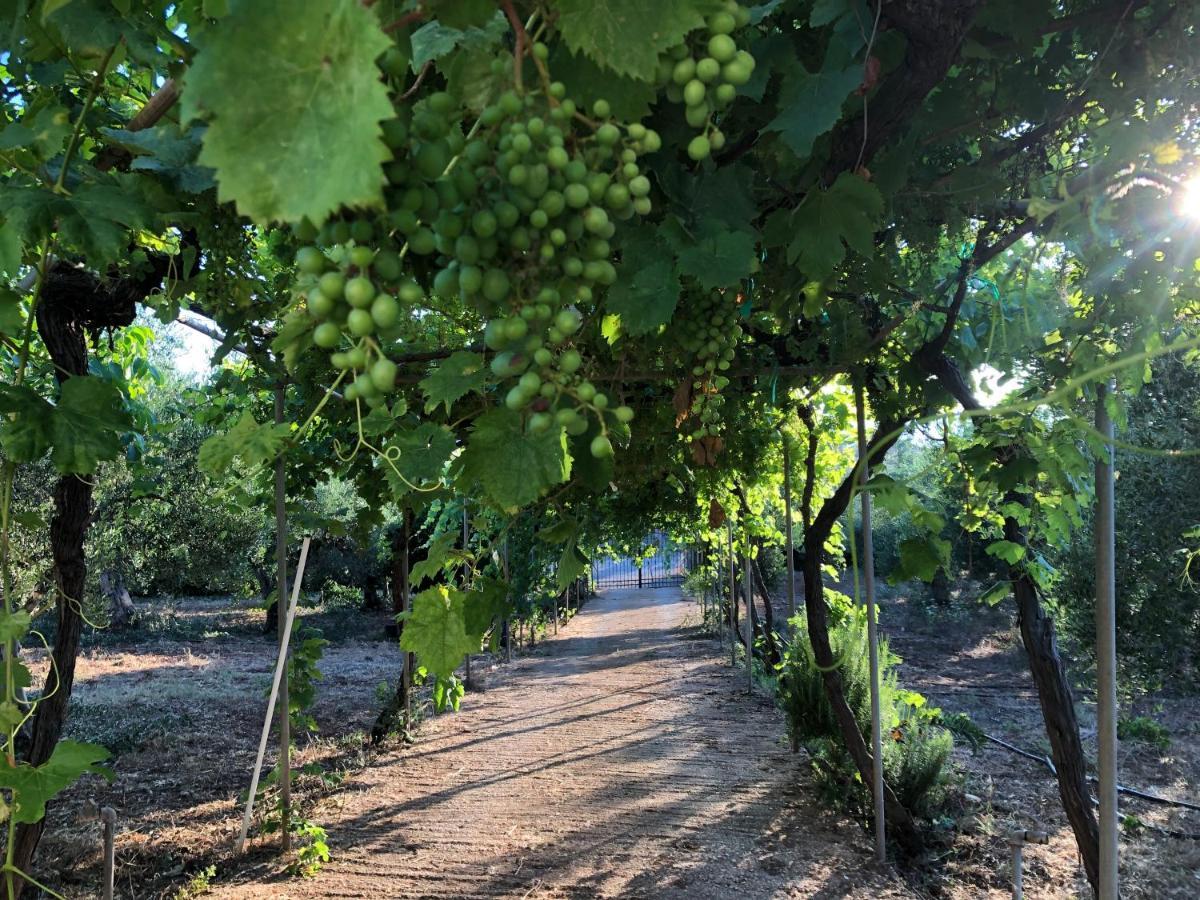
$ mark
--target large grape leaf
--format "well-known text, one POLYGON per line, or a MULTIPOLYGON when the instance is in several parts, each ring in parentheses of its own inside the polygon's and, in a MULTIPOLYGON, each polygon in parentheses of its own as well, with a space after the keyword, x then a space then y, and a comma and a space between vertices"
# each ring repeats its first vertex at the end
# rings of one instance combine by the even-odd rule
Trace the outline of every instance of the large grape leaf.
POLYGON ((104 747, 64 739, 57 744, 47 762, 37 767, 24 763, 13 766, 0 758, 0 786, 13 791, 12 815, 15 822, 23 824, 37 823, 45 816, 47 801, 87 773, 101 774, 111 779, 112 771, 99 764, 111 755, 104 747))
POLYGON ((207 116, 210 120, 199 162, 216 170, 220 200, 234 201, 241 212, 258 222, 311 220, 319 223, 340 206, 373 206, 382 202, 382 163, 391 157, 381 138, 380 121, 394 115, 386 87, 373 61, 391 44, 373 13, 357 0, 239 0, 210 32, 188 71, 182 98, 184 120, 207 116))
POLYGON ((464 620, 466 633, 474 639, 477 646, 496 621, 504 616, 508 609, 509 588, 506 582, 485 576, 477 579, 472 589, 464 595, 464 620))
POLYGON ((414 72, 419 71, 427 62, 440 60, 459 48, 470 51, 486 50, 495 47, 506 33, 509 27, 503 13, 494 7, 489 19, 478 26, 458 27, 440 19, 428 22, 413 32, 411 37, 412 55, 411 65, 414 72))
POLYGON ((621 244, 622 258, 617 282, 610 287, 606 299, 607 308, 620 316, 623 331, 634 336, 647 334, 670 321, 677 305, 680 288, 671 249, 648 228, 631 230, 621 244))
POLYGON ((95 472, 100 461, 117 458, 122 452, 121 433, 131 428, 133 424, 117 388, 111 383, 100 378, 80 376, 68 379, 62 384, 61 394, 52 419, 53 446, 51 456, 56 469, 63 474, 90 474, 95 472))
POLYGON ((467 635, 464 618, 464 600, 461 592, 439 584, 414 596, 412 611, 405 614, 405 621, 399 645, 404 650, 416 653, 421 664, 431 673, 440 677, 449 677, 462 662, 466 654, 478 649, 478 641, 467 635))
MULTIPOLYGON (((701 231, 690 240, 672 240, 678 253, 677 268, 680 274, 694 277, 701 286, 712 289, 723 288, 737 283, 750 274, 754 260, 755 236, 744 231, 730 230, 711 220, 705 223, 701 231)), ((682 238, 683 232, 672 232, 674 238, 682 238)))
POLYGON ((455 447, 455 435, 446 427, 429 422, 425 422, 413 429, 397 429, 388 444, 387 451, 388 459, 382 462, 384 472, 394 497, 398 499, 414 489, 427 487, 429 482, 438 480, 455 447))
POLYGON ((453 403, 470 392, 481 390, 486 382, 487 372, 483 357, 478 354, 466 351, 456 351, 428 374, 419 384, 427 399, 425 409, 428 414, 444 403, 448 414, 453 403))
POLYGON ((28 463, 41 458, 49 448, 53 439, 51 427, 54 409, 49 403, 28 387, 11 385, 0 385, 0 447, 6 457, 17 463, 28 463))
POLYGON ((198 461, 202 469, 214 475, 222 474, 230 468, 236 458, 240 457, 248 468, 273 460, 290 434, 290 424, 256 423, 251 413, 246 410, 235 426, 226 433, 214 435, 205 440, 200 449, 198 461))
POLYGON ((476 420, 466 447, 461 456, 461 478, 464 484, 480 484, 490 499, 503 508, 512 509, 531 503, 550 487, 564 482, 570 477, 571 461, 566 451, 565 432, 560 428, 552 428, 540 434, 526 433, 520 414, 504 408, 493 408, 476 420))
POLYGON ((780 133, 784 141, 798 157, 805 158, 810 155, 816 138, 833 128, 842 115, 842 106, 847 97, 862 83, 863 75, 862 65, 853 65, 844 69, 811 73, 798 63, 783 80, 776 118, 765 129, 780 133))
POLYGON ((147 226, 153 216, 137 191, 136 176, 113 176, 109 179, 83 184, 69 196, 57 194, 47 188, 14 185, 0 190, 0 207, 4 212, 7 224, 22 234, 28 246, 57 230, 59 248, 80 252, 94 268, 102 268, 124 256, 130 244, 130 232, 147 226))
POLYGON ((787 252, 788 261, 797 265, 809 277, 818 281, 826 279, 845 258, 845 243, 865 257, 873 256, 875 230, 884 207, 882 195, 872 184, 852 173, 843 172, 828 191, 813 190, 797 209, 788 216, 786 224, 789 240, 787 252))
POLYGON ((619 74, 645 81, 654 80, 659 53, 681 42, 688 32, 703 25, 707 15, 723 8, 722 0, 605 0, 557 0, 559 30, 568 46, 576 53, 583 53, 601 66, 619 74))

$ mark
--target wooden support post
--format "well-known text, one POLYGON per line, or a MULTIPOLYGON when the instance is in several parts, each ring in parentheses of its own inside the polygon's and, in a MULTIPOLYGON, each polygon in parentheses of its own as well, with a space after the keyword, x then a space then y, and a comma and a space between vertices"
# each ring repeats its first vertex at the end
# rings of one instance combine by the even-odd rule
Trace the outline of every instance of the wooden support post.
POLYGON ((104 854, 103 863, 104 867, 103 876, 103 900, 113 900, 115 884, 115 830, 117 815, 113 808, 106 806, 100 810, 100 817, 103 828, 103 850, 104 854))
MULTIPOLYGON (((284 457, 281 453, 275 463, 274 501, 275 506, 277 583, 277 607, 278 645, 284 662, 279 690, 279 720, 280 816, 280 850, 288 853, 291 844, 290 825, 291 802, 290 761, 290 707, 286 660, 286 651, 291 623, 284 614, 285 602, 288 593, 287 562, 286 474, 284 457)), ((274 392, 274 422, 281 425, 285 420, 286 382, 281 381, 276 384, 274 392)))
POLYGON ((752 694, 754 685, 753 668, 753 644, 754 638, 753 591, 751 571, 752 563, 749 538, 747 538, 747 549, 744 555, 744 576, 746 600, 745 644, 747 679, 747 687, 748 693, 752 694))
POLYGON ((1096 632, 1097 676, 1099 845, 1100 859, 1099 882, 1099 900, 1116 900, 1119 895, 1119 865, 1117 733, 1115 537, 1114 428, 1107 409, 1109 384, 1100 384, 1097 389, 1096 408, 1096 428, 1108 442, 1095 462, 1097 509, 1095 521, 1096 541, 1096 632))
MULTIPOLYGON (((862 563, 867 621, 870 680, 872 765, 875 835, 875 856, 880 863, 886 861, 886 838, 880 697, 880 680, 875 592, 871 497, 866 485, 869 479, 870 463, 867 454, 864 395, 861 383, 856 383, 856 405, 861 493, 862 563)), ((848 539, 854 540, 853 528, 848 539)))
MULTIPOLYGON (((506 662, 511 662, 511 646, 512 642, 511 623, 506 615, 502 623, 502 633, 506 662)), ((507 534, 504 539, 503 547, 502 560, 503 576, 507 586, 509 582, 510 575, 509 562, 509 544, 507 534)), ((511 600, 511 589, 506 599, 511 600)))
POLYGON ((786 433, 782 433, 783 453, 785 522, 786 552, 787 606, 789 623, 796 614, 793 529, 791 485, 791 462, 789 442, 786 433))

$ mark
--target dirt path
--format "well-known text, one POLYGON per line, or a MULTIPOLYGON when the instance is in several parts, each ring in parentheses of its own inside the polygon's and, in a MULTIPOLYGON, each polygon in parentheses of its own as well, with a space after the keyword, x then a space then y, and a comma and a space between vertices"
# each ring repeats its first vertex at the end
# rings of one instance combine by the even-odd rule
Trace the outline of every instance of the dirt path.
POLYGON ((416 747, 384 756, 349 782, 317 816, 332 835, 334 861, 312 880, 298 880, 272 875, 214 890, 216 896, 230 898, 456 897, 589 898, 593 897, 764 898, 916 897, 894 874, 871 872, 869 844, 862 830, 817 806, 805 756, 790 754, 783 743, 781 717, 765 697, 747 701, 742 677, 723 661, 717 644, 691 627, 697 608, 672 590, 611 592, 599 597, 538 653, 495 671, 485 695, 466 697, 461 713, 426 722, 416 747))

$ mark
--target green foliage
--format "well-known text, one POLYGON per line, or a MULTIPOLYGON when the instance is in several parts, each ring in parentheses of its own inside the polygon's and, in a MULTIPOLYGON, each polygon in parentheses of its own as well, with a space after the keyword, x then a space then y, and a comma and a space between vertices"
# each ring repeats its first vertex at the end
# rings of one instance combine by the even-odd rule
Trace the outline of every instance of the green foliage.
POLYGON ((1120 740, 1137 741, 1162 751, 1168 750, 1170 743, 1170 730, 1150 717, 1140 716, 1132 717, 1121 717, 1118 721, 1117 733, 1120 740))
POLYGON ((524 429, 519 415, 507 409, 493 409, 477 419, 461 459, 461 478, 466 484, 478 484, 489 499, 504 509, 518 508, 534 501, 550 488, 567 480, 570 474, 570 459, 566 451, 566 435, 562 428, 552 428, 540 434, 529 434, 524 429))
POLYGON ((45 815, 47 801, 86 774, 97 774, 112 779, 113 773, 101 764, 111 754, 104 748, 96 745, 63 740, 56 745, 49 759, 38 767, 22 762, 14 765, 6 761, 0 762, 0 786, 12 792, 8 811, 14 822, 28 824, 40 821, 45 815))
MULTIPOLYGON (((900 661, 881 640, 879 648, 881 717, 884 751, 884 775, 904 806, 918 813, 927 813, 936 808, 946 776, 944 770, 954 743, 950 732, 942 723, 940 710, 928 708, 924 696, 899 688, 895 670, 900 661)), ((794 637, 778 670, 778 700, 785 713, 792 741, 811 746, 814 752, 829 763, 835 776, 850 781, 855 767, 840 743, 839 728, 808 638, 805 618, 797 615, 790 623, 794 637)), ((830 628, 830 640, 846 698, 865 741, 871 741, 870 669, 866 637, 866 620, 863 608, 843 603, 838 621, 830 628)))
POLYGON ((478 651, 478 641, 468 635, 464 618, 464 595, 459 591, 438 585, 413 596, 411 613, 406 613, 400 644, 401 648, 416 653, 421 665, 437 678, 449 678, 462 662, 466 654, 478 651))
POLYGON ((391 106, 373 60, 390 45, 373 14, 353 0, 246 0, 231 4, 231 12, 210 32, 189 68, 183 98, 184 120, 203 117, 210 121, 199 162, 216 170, 220 199, 235 202, 240 212, 256 221, 321 222, 340 205, 369 206, 381 202, 379 167, 388 157, 379 122, 391 116, 391 106), (325 168, 332 157, 342 161, 335 172, 325 168))

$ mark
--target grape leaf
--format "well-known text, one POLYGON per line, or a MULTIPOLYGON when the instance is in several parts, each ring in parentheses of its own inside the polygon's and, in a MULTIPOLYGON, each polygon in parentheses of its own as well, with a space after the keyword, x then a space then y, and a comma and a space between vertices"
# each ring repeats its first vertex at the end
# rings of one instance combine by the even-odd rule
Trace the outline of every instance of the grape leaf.
POLYGON ((413 32, 411 38, 412 54, 411 65, 414 72, 419 71, 427 62, 440 60, 460 47, 469 50, 486 49, 498 44, 508 27, 504 14, 496 9, 489 20, 479 27, 458 28, 439 20, 429 22, 413 32))
POLYGON ((202 138, 207 129, 204 125, 194 125, 182 130, 177 124, 171 123, 136 132, 112 128, 101 129, 111 144, 119 145, 134 155, 129 169, 149 172, 159 175, 185 193, 202 193, 215 185, 214 170, 198 164, 197 159, 202 146, 202 138))
POLYGON ((565 45, 557 42, 547 65, 556 79, 566 86, 567 94, 579 104, 581 109, 589 110, 597 99, 608 100, 613 116, 628 121, 638 121, 647 116, 657 95, 657 89, 653 84, 631 78, 619 77, 603 71, 589 58, 581 54, 572 53, 565 45))
POLYGON ((426 580, 433 577, 443 570, 454 553, 457 536, 455 531, 444 532, 429 543, 426 557, 415 565, 410 572, 411 584, 418 587, 426 580))
POLYGON ((495 3, 490 0, 426 0, 424 5, 429 11, 430 17, 452 28, 463 29, 483 26, 496 14, 495 3))
POLYGON ((687 244, 677 243, 677 268, 680 274, 693 277, 704 287, 712 289, 722 288, 735 284, 750 274, 754 260, 755 240, 753 235, 743 231, 731 231, 710 220, 695 241, 687 244))
POLYGON ((242 213, 258 222, 311 220, 319 223, 340 206, 378 206, 382 201, 382 163, 391 157, 381 138, 380 121, 395 115, 374 60, 391 44, 372 12, 356 0, 242 0, 213 27, 187 72, 182 100, 184 121, 207 116, 210 120, 199 162, 216 170, 220 200, 235 202, 242 213))
POLYGON ((841 117, 843 103, 862 81, 863 73, 861 64, 839 70, 810 73, 798 62, 792 71, 785 75, 780 94, 778 115, 766 126, 766 130, 780 133, 787 146, 800 158, 807 158, 811 153, 816 138, 832 129, 841 117))
POLYGON ((256 423, 251 413, 247 410, 232 429, 226 433, 213 435, 204 441, 200 448, 199 457, 200 468, 211 474, 218 475, 228 470, 238 456, 247 467, 254 467, 273 460, 290 434, 290 424, 256 423))
POLYGON ((112 780, 112 771, 98 764, 110 756, 109 752, 101 746, 64 740, 57 744, 47 762, 37 767, 24 763, 13 766, 5 760, 0 760, 0 786, 14 791, 12 813, 15 822, 23 824, 37 823, 45 816, 47 801, 87 773, 101 774, 112 780))
POLYGON ((5 456, 18 463, 28 463, 41 458, 50 447, 53 440, 51 426, 54 411, 52 405, 30 388, 23 386, 0 385, 0 446, 5 456))
POLYGON ((476 579, 473 589, 464 595, 464 621, 466 633, 476 640, 476 645, 482 642, 482 638, 498 619, 503 617, 508 608, 508 585, 504 582, 487 576, 476 579))
POLYGON ((622 255, 618 281, 609 288, 606 303, 609 310, 620 315, 623 331, 634 336, 648 334, 671 320, 678 301, 680 287, 669 247, 648 228, 630 231, 621 245, 622 255))
POLYGON ((576 538, 572 537, 564 547, 556 569, 556 580, 557 586, 560 591, 566 590, 570 584, 582 575, 586 569, 589 561, 587 557, 578 548, 576 538))
MULTIPOLYGON (((0 225, 0 276, 15 276, 20 268, 22 256, 22 243, 20 233, 16 227, 4 220, 0 225)), ((4 330, 1 324, 0 330, 4 330)))
POLYGON ((429 375, 420 382, 420 386, 426 397, 425 411, 429 413, 436 409, 438 405, 444 403, 448 414, 453 403, 470 392, 481 390, 486 383, 487 373, 483 357, 478 354, 466 351, 457 351, 432 370, 429 375))
POLYGON ((844 171, 827 191, 813 190, 799 207, 788 217, 789 243, 787 251, 788 261, 795 264, 813 280, 820 281, 830 276, 845 257, 844 242, 865 257, 873 256, 875 228, 884 207, 882 196, 874 186, 857 175, 844 171))
POLYGON ((462 662, 465 656, 478 648, 478 642, 467 635, 464 619, 464 600, 460 591, 438 585, 414 596, 411 612, 402 614, 405 619, 399 646, 404 650, 416 653, 422 665, 431 673, 440 677, 449 677, 462 662))
POLYGON ((508 510, 529 504, 551 486, 565 482, 570 476, 571 460, 566 451, 565 432, 560 428, 552 428, 540 434, 526 433, 520 415, 506 408, 493 408, 476 419, 466 447, 460 457, 462 481, 466 484, 478 483, 496 504, 508 510))
POLYGON ((558 28, 568 46, 576 53, 583 53, 601 66, 611 71, 643 81, 652 81, 656 73, 658 57, 661 52, 680 43, 688 32, 704 25, 706 15, 723 9, 721 0, 659 0, 649 3, 638 0, 608 0, 602 3, 591 0, 558 0, 558 28))
POLYGON ((987 553, 1003 560, 1010 565, 1014 565, 1026 555, 1026 548, 1020 544, 1005 540, 998 540, 993 542, 986 547, 987 553))
POLYGON ((414 429, 395 431, 387 449, 390 461, 382 461, 383 469, 394 498, 399 499, 415 487, 423 488, 440 477, 444 467, 455 447, 455 436, 448 428, 426 421, 414 429))
POLYGON ((52 420, 53 447, 51 457, 56 469, 62 474, 90 474, 95 472, 99 461, 117 458, 122 452, 121 432, 132 428, 133 423, 118 389, 112 383, 96 377, 79 376, 67 379, 62 385, 61 392, 52 420))
POLYGON ((917 579, 927 582, 932 581, 938 569, 949 560, 950 542, 940 538, 908 538, 899 544, 899 564, 889 577, 889 584, 898 584, 908 580, 917 579))
POLYGON ((25 236, 26 243, 31 243, 57 229, 60 247, 68 247, 82 253, 92 267, 101 268, 125 255, 130 241, 129 231, 147 227, 152 215, 142 200, 135 184, 136 176, 114 177, 109 180, 90 182, 80 186, 71 196, 59 195, 41 187, 13 186, 0 191, 0 208, 4 209, 7 222, 25 236))

